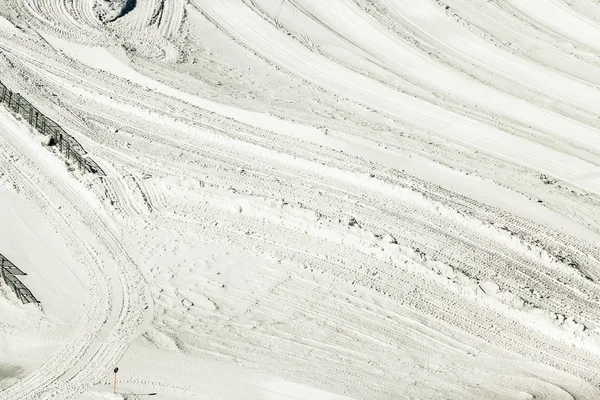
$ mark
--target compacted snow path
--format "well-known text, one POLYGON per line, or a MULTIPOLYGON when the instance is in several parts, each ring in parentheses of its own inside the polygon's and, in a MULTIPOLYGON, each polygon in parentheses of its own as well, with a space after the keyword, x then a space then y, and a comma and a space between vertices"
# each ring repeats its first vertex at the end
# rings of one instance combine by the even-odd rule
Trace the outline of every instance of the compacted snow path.
MULTIPOLYGON (((0 399, 50 398, 90 400, 108 398, 221 399, 355 398, 600 399, 600 127, 599 50, 592 40, 600 24, 600 8, 589 1, 508 1, 302 0, 114 0, 8 0, 0 9, 0 80, 21 94, 78 140, 107 176, 82 175, 8 110, 0 111, 0 184, 24 205, 17 210, 21 228, 40 217, 64 247, 51 268, 79 284, 43 291, 43 275, 30 274, 31 287, 41 288, 42 308, 22 307, 0 290, 0 308, 38 327, 27 343, 13 339, 20 349, 0 358, 0 399), (120 366, 119 393, 112 395, 112 368, 120 366), (67 302, 73 320, 61 319, 60 302, 67 302), (579 21, 582 31, 576 29, 562 21, 579 21), (18 355, 30 355, 32 362, 19 362, 18 355)), ((18 323, 0 328, 2 337, 18 337, 18 323)), ((27 262, 26 247, 12 245, 10 250, 27 262)), ((15 220, 0 212, 0 224, 15 220)), ((22 237, 40 237, 40 227, 22 237)))
MULTIPOLYGON (((212 1, 193 0, 198 5, 236 38, 277 64, 304 78, 341 95, 401 119, 405 119, 428 130, 433 134, 448 136, 454 141, 568 181, 576 179, 591 172, 600 174, 600 169, 593 164, 528 140, 519 138, 459 116, 446 110, 401 94, 363 76, 348 70, 310 51, 292 39, 277 34, 274 27, 261 22, 260 17, 242 3, 224 0, 212 1)), ((552 114, 538 115, 514 101, 515 109, 527 116, 544 121, 551 127, 567 134, 571 140, 594 147, 599 133, 565 119, 554 120, 552 114), (582 136, 577 140, 580 131, 582 136)), ((454 82, 480 101, 485 101, 486 97, 497 100, 500 95, 492 95, 471 90, 455 78, 445 77, 446 82, 454 82)), ((600 193, 600 176, 591 177, 583 181, 577 181, 584 189, 600 193)), ((440 76, 437 71, 426 71, 431 76, 440 76)), ((364 29, 357 29, 355 23, 349 23, 357 33, 364 29)), ((381 49, 388 54, 397 54, 391 49, 381 49)), ((401 57, 402 62, 406 63, 406 57, 401 57)))
MULTIPOLYGON (((145 282, 104 221, 97 214, 97 207, 85 193, 84 187, 68 175, 59 161, 43 149, 30 137, 23 123, 19 124, 3 110, 0 126, 4 156, 20 161, 4 165, 14 182, 26 195, 28 200, 38 204, 50 220, 54 220, 71 249, 77 252, 78 261, 84 270, 80 272, 88 278, 87 288, 89 298, 85 312, 74 333, 65 344, 32 373, 0 393, 0 399, 22 399, 55 396, 66 399, 77 395, 89 384, 98 368, 108 368, 120 358, 129 340, 144 321, 145 309, 148 309, 145 282), (52 197, 50 205, 43 202, 52 197)), ((66 298, 43 298, 44 302, 65 302, 66 298)))

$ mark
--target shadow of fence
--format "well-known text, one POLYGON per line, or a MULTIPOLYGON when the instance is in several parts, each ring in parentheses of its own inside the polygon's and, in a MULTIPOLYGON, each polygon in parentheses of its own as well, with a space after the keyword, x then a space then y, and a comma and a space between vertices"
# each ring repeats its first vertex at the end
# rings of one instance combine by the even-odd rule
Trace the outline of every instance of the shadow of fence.
POLYGON ((78 166, 80 171, 85 172, 89 172, 103 176, 105 175, 104 171, 99 167, 97 163, 85 156, 86 152, 78 142, 73 137, 69 135, 57 124, 49 118, 44 115, 18 93, 13 92, 0 82, 0 102, 5 102, 9 109, 19 114, 33 127, 43 135, 50 136, 50 144, 56 146, 67 159, 73 161, 78 166))
POLYGON ((19 269, 11 262, 0 253, 0 276, 8 286, 12 289, 23 304, 30 303, 39 303, 39 301, 35 298, 31 292, 17 277, 17 275, 27 275, 19 269))

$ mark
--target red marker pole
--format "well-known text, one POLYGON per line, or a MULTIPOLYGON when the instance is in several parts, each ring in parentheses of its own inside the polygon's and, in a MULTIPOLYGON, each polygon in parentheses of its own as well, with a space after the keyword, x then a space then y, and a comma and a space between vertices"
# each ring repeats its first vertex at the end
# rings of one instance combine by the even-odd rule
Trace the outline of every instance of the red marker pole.
POLYGON ((118 369, 118 368, 117 366, 114 370, 114 383, 113 392, 116 393, 116 381, 118 369))

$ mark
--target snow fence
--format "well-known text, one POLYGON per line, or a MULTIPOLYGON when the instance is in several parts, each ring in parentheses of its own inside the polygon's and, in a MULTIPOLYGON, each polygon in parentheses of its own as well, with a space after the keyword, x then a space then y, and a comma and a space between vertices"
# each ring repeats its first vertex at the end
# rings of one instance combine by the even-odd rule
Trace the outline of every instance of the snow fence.
POLYGON ((0 276, 8 286, 12 289, 23 304, 30 303, 39 303, 39 301, 35 298, 31 292, 17 277, 17 275, 27 275, 19 269, 11 262, 0 253, 0 276))
POLYGON ((49 118, 44 115, 18 93, 11 91, 0 81, 0 102, 6 103, 9 109, 21 115, 28 123, 42 134, 51 138, 51 144, 57 146, 62 154, 69 160, 73 161, 79 167, 80 171, 89 172, 104 176, 105 174, 96 162, 85 156, 86 152, 78 142, 73 137, 68 134, 57 124, 49 118))

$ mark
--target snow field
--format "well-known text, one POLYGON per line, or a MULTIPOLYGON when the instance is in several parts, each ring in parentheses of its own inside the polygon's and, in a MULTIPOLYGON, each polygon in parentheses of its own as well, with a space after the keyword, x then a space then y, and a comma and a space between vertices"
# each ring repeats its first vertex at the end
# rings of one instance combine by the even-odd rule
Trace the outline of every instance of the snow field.
POLYGON ((534 1, 529 4, 456 0, 413 3, 402 0, 330 1, 139 0, 124 14, 124 2, 8 0, 0 34, 2 77, 78 139, 107 173, 107 178, 70 174, 62 161, 5 112, 0 122, 3 158, 0 181, 22 205, 0 214, 0 223, 20 226, 12 240, 0 241, 28 268, 33 292, 42 297, 43 310, 21 308, 3 294, 0 307, 16 319, 0 329, 8 345, 21 349, 0 359, 0 398, 137 398, 156 392, 156 398, 330 398, 593 399, 598 397, 599 313, 598 185, 597 56, 598 7, 589 2, 534 1), (22 243, 53 237, 38 245, 55 251, 51 269, 65 279, 43 287, 50 278, 35 270, 41 263, 22 243), (120 394, 111 395, 112 368, 119 363, 122 373, 120 394), (38 219, 50 226, 27 231, 38 219), (64 339, 52 341, 55 331, 64 332, 64 339))

